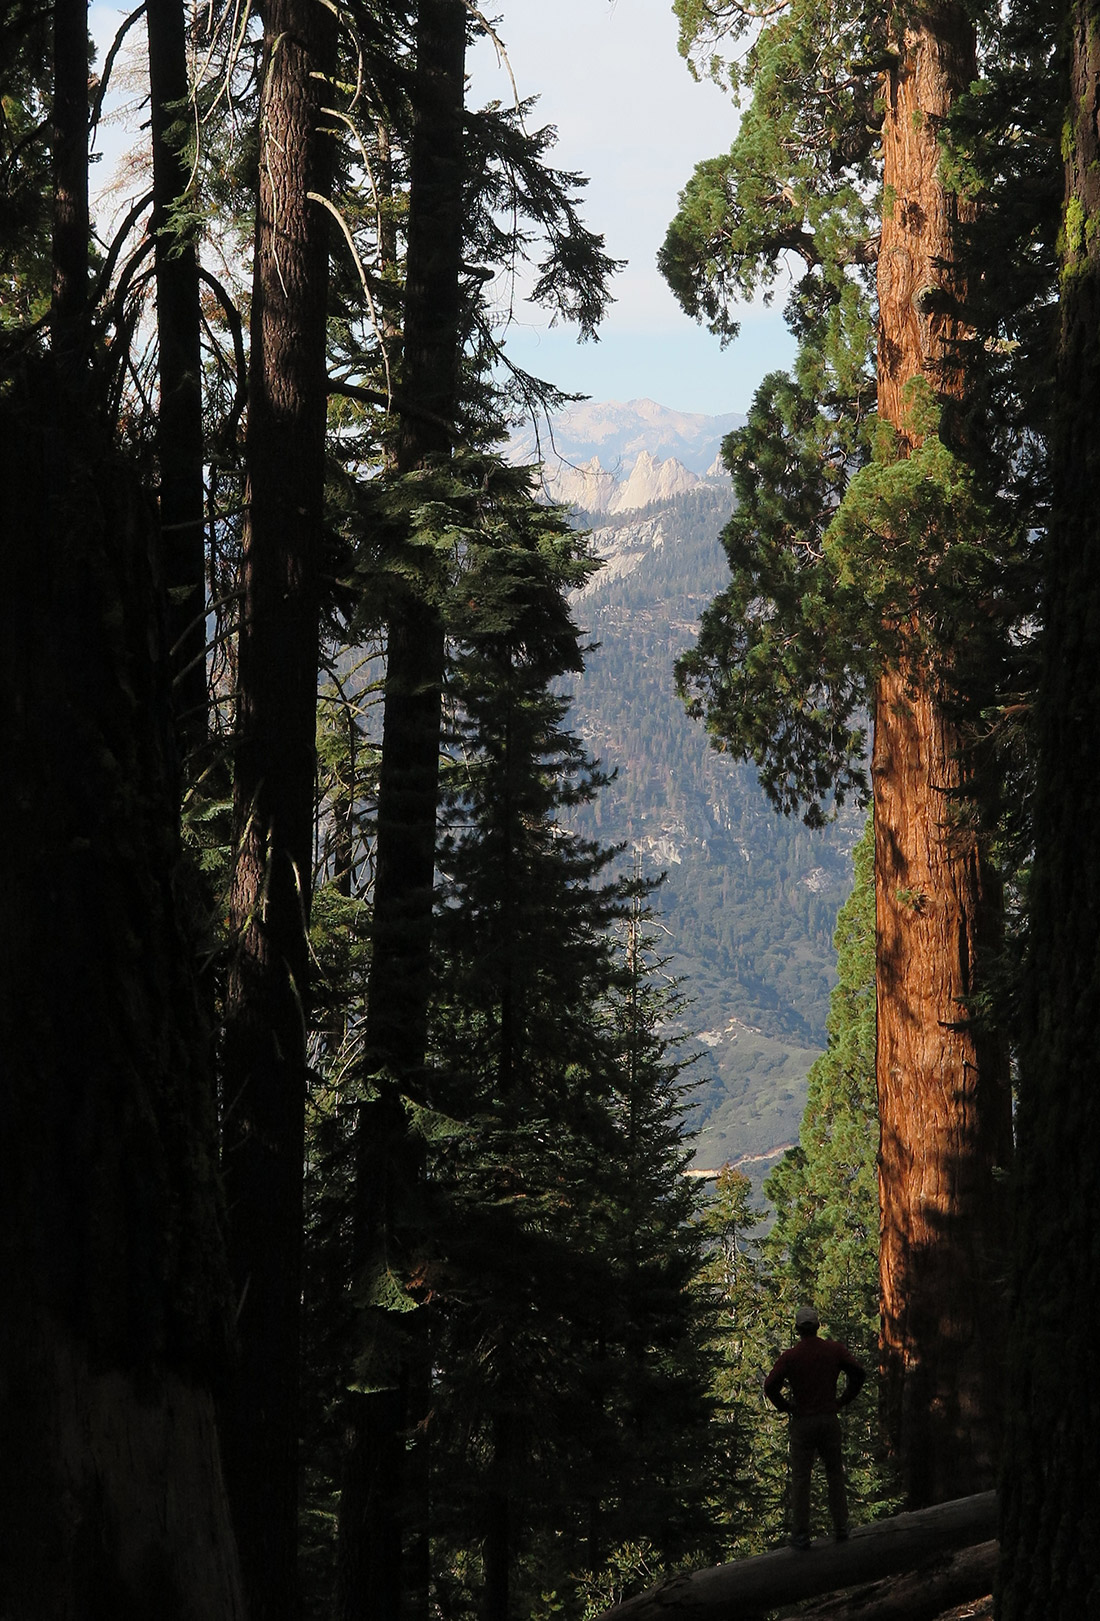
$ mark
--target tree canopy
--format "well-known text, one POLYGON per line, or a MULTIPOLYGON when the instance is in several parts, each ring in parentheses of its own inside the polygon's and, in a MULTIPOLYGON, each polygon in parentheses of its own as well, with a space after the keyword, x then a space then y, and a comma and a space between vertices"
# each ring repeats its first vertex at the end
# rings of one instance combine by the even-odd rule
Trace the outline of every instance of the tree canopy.
POLYGON ((732 145, 689 178, 658 262, 682 309, 731 344, 744 302, 785 286, 797 361, 767 378, 723 452, 737 506, 722 535, 730 572, 676 670, 682 695, 719 747, 754 764, 776 808, 819 824, 850 796, 874 813, 837 926, 838 979, 797 1145, 770 1175, 766 1216, 741 1172, 689 1179, 687 1001, 659 934, 660 878, 591 832, 606 773, 571 719, 567 688, 586 662, 571 600, 597 570, 590 542, 499 449, 517 418, 565 397, 509 360, 500 293, 521 274, 551 316, 594 338, 617 270, 531 101, 472 106, 466 48, 499 27, 463 0, 269 0, 245 13, 157 0, 128 17, 95 76, 84 0, 12 0, 0 19, 0 478, 5 580, 0 681, 9 764, 0 1027, 3 1051, 2 1571, 8 1611, 53 1621, 87 1611, 283 1621, 304 1613, 374 1621, 591 1615, 624 1591, 782 1535, 784 1445, 758 1387, 803 1300, 879 1371, 881 1403, 846 1420, 856 1495, 866 1516, 979 1490, 1003 1471, 1001 1609, 1013 1619, 1091 1614, 1097 1594, 1091 1333, 1095 871, 1078 833, 1094 770, 1097 291, 1097 3, 872 7, 863 0, 675 0, 682 55, 741 109, 732 145), (93 219, 89 178, 105 97, 128 52, 146 102, 133 117, 137 194, 107 237, 93 219))

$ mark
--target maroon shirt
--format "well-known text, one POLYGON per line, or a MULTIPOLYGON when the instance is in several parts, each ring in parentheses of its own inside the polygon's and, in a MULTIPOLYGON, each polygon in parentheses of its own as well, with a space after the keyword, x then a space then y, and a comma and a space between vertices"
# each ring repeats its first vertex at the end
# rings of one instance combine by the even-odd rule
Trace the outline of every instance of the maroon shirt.
POLYGON ((811 1334, 802 1336, 797 1343, 779 1357, 764 1384, 764 1393, 771 1402, 782 1409, 787 1406, 779 1394, 784 1383, 789 1385, 792 1398, 790 1406, 801 1415, 836 1413, 838 1407, 836 1388, 839 1375, 843 1371, 850 1375, 857 1388, 863 1384, 864 1370, 843 1344, 811 1334))

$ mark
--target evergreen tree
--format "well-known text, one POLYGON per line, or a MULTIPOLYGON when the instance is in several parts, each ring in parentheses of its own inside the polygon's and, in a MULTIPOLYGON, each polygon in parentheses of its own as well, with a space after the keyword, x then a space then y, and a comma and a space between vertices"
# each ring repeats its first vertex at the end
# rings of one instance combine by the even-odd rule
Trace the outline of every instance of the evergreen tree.
MULTIPOLYGON (((807 269, 788 310, 801 347, 795 376, 768 379, 728 453, 740 507, 726 534, 732 584, 705 616, 698 648, 679 665, 685 687, 721 744, 763 764, 762 778, 783 809, 802 801, 816 820, 824 792, 863 789, 862 706, 873 710, 878 968, 877 1072, 883 1136, 881 1277, 890 1429, 913 1504, 973 1489, 992 1478, 1002 1381, 991 1323, 999 1312, 1003 1206, 996 1172, 1011 1152, 1006 1044, 975 1012, 992 982, 1002 924, 999 884, 967 806, 975 771, 967 737, 952 644, 991 613, 989 582, 1018 533, 982 477, 964 426, 972 394, 962 352, 967 291, 960 253, 961 224, 972 211, 940 171, 938 133, 976 72, 973 25, 958 7, 914 13, 855 7, 844 18, 798 2, 761 26, 733 80, 754 92, 729 159, 697 170, 663 252, 663 266, 686 307, 729 334, 728 297, 772 283, 780 252, 800 253, 807 269), (870 435, 872 361, 879 428, 870 435), (874 303, 867 266, 878 261, 874 303)), ((686 43, 715 26, 737 36, 749 26, 739 6, 703 9, 683 0, 686 43)))
MULTIPOLYGON (((879 1323, 878 1231, 879 1209, 877 1165, 879 1137, 875 1067, 875 921, 873 828, 870 823, 854 853, 854 888, 836 920, 837 982, 830 1001, 827 1049, 810 1069, 799 1143, 766 1179, 765 1192, 776 1213, 765 1247, 773 1269, 786 1277, 788 1298, 815 1305, 833 1337, 841 1339, 870 1370, 876 1366, 879 1323)), ((885 1465, 878 1407, 870 1388, 859 1404, 844 1415, 846 1460, 855 1516, 864 1519, 893 1504, 893 1483, 885 1465)))
POLYGON ((0 482, 5 586, 0 657, 4 749, 13 792, 6 806, 2 991, 4 1137, 0 1181, 5 1236, 0 1265, 8 1308, 1 1331, 4 1606, 13 1614, 60 1620, 97 1606, 119 1613, 238 1618, 245 1613, 214 1421, 212 1386, 224 1375, 231 1329, 228 1280, 219 1219, 209 1038, 195 989, 194 950, 181 904, 178 805, 162 625, 164 604, 148 564, 156 538, 139 482, 117 444, 109 355, 97 329, 88 216, 89 55, 86 6, 6 9, 4 83, 5 180, 23 211, 27 253, 5 262, 5 318, 0 343, 0 482), (48 40, 49 82, 32 52, 48 40), (32 208, 28 185, 49 177, 32 208), (52 90, 50 125, 37 119, 52 90))
POLYGON ((3 1177, 5 1323, 1 1347, 7 1376, 2 1416, 5 1515, 0 1559, 10 1611, 52 1619, 79 1613, 98 1592, 119 1609, 229 1618, 244 1614, 213 1416, 211 1382, 224 1376, 230 1327, 228 1283, 219 1224, 209 1043, 193 979, 193 948, 177 910, 178 835, 164 665, 149 658, 160 606, 142 564, 153 538, 133 476, 83 418, 83 455, 59 454, 55 391, 40 378, 6 391, 3 422, 5 746, 17 794, 6 842, 3 1008, 5 1139, 3 1177))
MULTIPOLYGON (((445 628, 437 601, 413 582, 395 592, 387 623, 386 701, 379 771, 376 871, 364 1062, 376 1096, 363 1107, 357 1142, 356 1223, 359 1263, 367 1265, 380 1250, 399 1266, 405 1228, 398 1212, 424 1174, 421 1143, 407 1131, 402 1099, 423 1097, 445 628)), ((459 0, 421 0, 417 10, 402 342, 402 390, 416 407, 402 416, 394 463, 399 476, 448 458, 454 442, 461 350, 466 12, 459 0)), ((352 1397, 352 1442, 341 1500, 342 1591, 344 1617, 383 1618, 400 1614, 403 1588, 418 1594, 417 1614, 428 1603, 424 1534, 409 1548, 409 1521, 423 1520, 410 1506, 410 1475, 421 1455, 408 1456, 406 1438, 426 1410, 427 1349, 408 1334, 405 1358, 378 1387, 352 1397)))
MULTIPOLYGON (((579 663, 576 634, 564 603, 563 586, 581 582, 591 566, 558 515, 521 504, 468 556, 451 687, 458 704, 456 750, 465 764, 450 795, 440 862, 447 878, 437 930, 446 977, 436 1025, 440 1072, 432 1085, 447 1116, 469 1124, 453 1138, 439 1173, 453 1191, 448 1267, 461 1308, 448 1313, 435 1359, 440 1369, 440 1407, 450 1417, 440 1449, 467 1481, 474 1538, 482 1549, 483 1614, 500 1618, 515 1604, 516 1556, 551 1510, 569 1520, 587 1425, 597 1417, 590 1398, 585 1401, 577 1378, 610 1276, 596 1239, 603 1216, 592 1163, 612 1149, 610 1093, 615 1043, 595 1012, 612 975, 606 925, 624 905, 619 886, 593 888, 612 853, 564 834, 557 821, 561 805, 590 796, 595 784, 579 745, 561 726, 567 701, 550 693, 549 683, 579 663)), ((498 479, 515 490, 518 476, 499 470, 498 479)))
POLYGON ((223 1058, 225 1163, 231 1260, 239 1302, 240 1364, 221 1413, 227 1472, 253 1621, 273 1621, 296 1611, 299 1340, 309 959, 307 934, 312 877, 316 715, 323 546, 328 236, 323 205, 329 190, 331 151, 323 110, 335 59, 335 19, 311 0, 272 0, 264 7, 246 455, 247 487, 233 756, 234 858, 223 1058))
MULTIPOLYGON (((483 376, 493 352, 479 260, 526 246, 518 220, 532 217, 551 250, 534 294, 569 311, 590 331, 607 298, 604 283, 611 267, 595 237, 580 228, 570 195, 577 178, 546 171, 540 161, 548 136, 527 137, 514 120, 466 114, 464 65, 469 16, 461 0, 423 0, 417 11, 412 75, 409 84, 408 188, 396 438, 390 475, 406 499, 406 515, 417 510, 425 486, 464 440, 499 434, 497 403, 483 376), (497 223, 504 209, 513 215, 510 231, 497 223)), ((446 531, 430 539, 418 517, 397 538, 397 551, 385 559, 386 697, 379 775, 373 940, 363 1062, 368 1082, 358 1137, 357 1224, 360 1267, 368 1273, 381 1252, 397 1270, 403 1250, 418 1243, 416 1224, 404 1211, 424 1173, 422 1144, 407 1130, 404 1099, 424 1101, 441 709, 446 627, 441 601, 450 572, 446 531)), ((393 1614, 406 1590, 420 1609, 427 1603, 427 1547, 423 1535, 411 1539, 401 1519, 424 1522, 409 1496, 427 1492, 427 1467, 406 1443, 429 1399, 427 1350, 409 1324, 406 1366, 391 1368, 385 1384, 353 1399, 355 1435, 341 1507, 345 1614, 393 1614)), ((379 346, 391 386, 392 333, 379 346)))
POLYGON ((50 8, 28 1, 7 6, 0 21, 0 198, 0 262, 3 266, 0 294, 0 332, 6 337, 13 328, 33 328, 49 308, 51 278, 50 259, 51 254, 49 104, 50 8))
POLYGON ((7 1304, 0 1344, 6 1376, 0 1415, 4 1504, 0 1565, 9 1612, 53 1621, 86 1611, 94 1594, 115 1611, 237 1621, 244 1609, 214 1420, 212 1386, 226 1377, 231 1315, 219 1206, 210 1041, 194 979, 194 945, 179 906, 181 867, 165 655, 155 640, 163 609, 144 563, 156 539, 136 480, 84 403, 80 444, 59 437, 56 384, 33 369, 21 379, 6 378, 0 436, 3 500, 3 739, 14 793, 6 822, 2 994, 4 1144, 0 1183, 6 1237, 0 1267, 7 1304))
MULTIPOLYGON (((611 1105, 616 1141, 591 1172, 605 1206, 603 1242, 612 1264, 612 1287, 604 1298, 593 1376, 602 1409, 603 1433, 591 1426, 587 1436, 598 1506, 589 1515, 587 1566, 598 1573, 611 1550, 640 1543, 647 1551, 651 1569, 670 1570, 687 1556, 715 1546, 711 1503, 717 1458, 707 1390, 714 1372, 713 1307, 698 1288, 705 1258, 698 1186, 684 1175, 692 1154, 684 1130, 684 1107, 692 1085, 672 1031, 682 1026, 687 1004, 676 982, 666 981, 653 924, 641 894, 632 896, 630 916, 616 929, 616 972, 602 1016, 610 1020, 615 1052, 611 1105)), ((637 860, 633 881, 641 883, 637 860)))
POLYGON ((798 1300, 788 1274, 772 1271, 763 1252, 762 1220, 748 1175, 728 1164, 719 1171, 712 1194, 705 1203, 700 1219, 709 1254, 699 1282, 715 1311, 715 1351, 718 1363, 712 1389, 716 1405, 716 1449, 718 1457, 711 1511, 722 1539, 721 1556, 726 1559, 759 1552, 777 1542, 783 1530, 786 1474, 786 1434, 763 1395, 763 1381, 781 1349, 798 1300))
POLYGON ((409 1336, 431 1335, 430 1420, 415 1444, 431 1451, 432 1587, 447 1608, 499 1617, 551 1587, 567 1592, 619 1537, 633 1531, 672 1551, 690 1534, 685 1485, 698 1481, 702 1394, 694 1310, 682 1286, 694 1265, 678 1126, 678 1066, 653 1024, 663 999, 645 988, 640 942, 632 961, 619 960, 608 925, 629 915, 628 889, 603 875, 613 853, 564 831, 563 813, 590 798, 601 780, 563 724, 568 701, 550 689, 581 660, 564 593, 592 571, 583 541, 531 496, 531 477, 492 458, 464 456, 436 478, 421 521, 459 550, 463 564, 446 614, 455 638, 447 691, 453 704, 437 924, 438 976, 426 1097, 405 1099, 408 1129, 423 1143, 426 1177, 401 1189, 402 1250, 375 1255, 371 1351, 358 1365, 364 1383, 386 1382, 409 1336), (638 1503, 635 1469, 643 1458, 653 1479, 638 1503))
POLYGON ((858 1355, 873 1348, 878 1328, 878 1201, 876 1163, 878 1146, 877 1099, 875 1085, 875 937, 872 829, 870 823, 854 854, 854 891, 838 915, 836 936, 838 982, 830 1000, 827 1049, 811 1068, 798 1148, 790 1150, 764 1186, 777 1215, 769 1237, 769 1251, 788 1265, 799 1298, 816 1306, 839 1332, 842 1323, 858 1355))
POLYGON ((183 0, 152 0, 146 7, 154 197, 149 229, 154 241, 160 397, 157 418, 162 565, 167 595, 178 729, 184 747, 199 748, 207 735, 205 495, 203 469, 202 367, 197 229, 198 213, 194 196, 190 131, 184 115, 190 93, 183 0))

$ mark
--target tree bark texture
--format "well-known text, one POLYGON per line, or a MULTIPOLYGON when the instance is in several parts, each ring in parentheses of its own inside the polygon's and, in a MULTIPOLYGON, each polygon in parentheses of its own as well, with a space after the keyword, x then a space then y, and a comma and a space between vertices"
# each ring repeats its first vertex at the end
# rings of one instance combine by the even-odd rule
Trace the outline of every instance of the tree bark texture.
MULTIPOLYGON (((423 1145, 411 1134, 403 1098, 424 1099, 444 648, 444 628, 437 608, 412 588, 390 616, 377 823, 372 955, 365 1040, 365 1069, 377 1086, 377 1100, 364 1105, 357 1135, 356 1249, 358 1266, 367 1277, 381 1262, 401 1274, 420 1239, 418 1190, 423 1174, 423 1145)), ((461 351, 466 12, 461 0, 421 0, 417 23, 401 382, 402 395, 419 409, 403 416, 395 466, 404 474, 451 454, 461 351)), ((427 1436, 422 1423, 428 1404, 429 1356, 426 1325, 406 1323, 404 1361, 390 1389, 353 1398, 352 1435, 341 1506, 341 1590, 344 1621, 393 1621, 399 1614, 426 1614, 428 1587, 426 1526, 427 1436)))
POLYGON ((253 1621, 296 1616, 297 1456, 309 906, 311 894, 319 618, 326 411, 327 211, 331 149, 321 112, 334 54, 335 18, 319 0, 270 0, 263 10, 259 167, 246 442, 248 515, 244 542, 234 765, 235 869, 230 908, 231 948, 224 1050, 224 1160, 241 1351, 240 1366, 222 1410, 227 1472, 253 1621))
POLYGON ((150 228, 154 238, 160 390, 157 445, 160 480, 161 557, 166 593, 177 730, 187 752, 202 746, 207 734, 203 440, 198 260, 194 232, 172 221, 173 210, 186 204, 192 176, 184 142, 189 90, 183 0, 146 0, 154 202, 150 228))
MULTIPOLYGON (((876 693, 873 762, 877 952, 877 1078, 882 1136, 880 1158, 882 1341, 887 1429, 899 1462, 908 1503, 914 1507, 986 1488, 994 1482, 1001 1411, 1005 1214, 996 1171, 1011 1160, 1011 1104, 1005 1046, 975 1025, 970 1010, 1000 935, 1001 901, 997 881, 963 812, 967 775, 963 739, 946 712, 935 674, 905 661, 883 671, 876 693)), ((957 203, 939 179, 937 133, 955 98, 976 74, 973 28, 961 6, 946 3, 908 16, 898 63, 884 84, 884 216, 879 269, 878 414, 897 428, 903 454, 918 443, 906 411, 905 385, 925 377, 947 410, 965 391, 958 351, 965 291, 956 269, 957 203)))
POLYGON ((0 568, 0 742, 6 767, 0 889, 0 1293, 0 1611, 12 1621, 80 1621, 92 1615, 184 1621, 243 1621, 244 1613, 209 1389, 225 1363, 230 1294, 218 1214, 213 1087, 209 1047, 192 973, 194 951, 177 918, 178 790, 172 769, 166 665, 151 567, 156 521, 86 413, 78 448, 59 434, 53 373, 10 380, 0 410, 0 568))
POLYGON ((878 411, 905 436, 905 388, 912 378, 925 376, 947 401, 961 395, 966 385, 956 344, 964 331, 965 288, 957 264, 958 223, 973 211, 942 185, 938 138, 954 101, 977 76, 975 30, 964 7, 951 0, 932 3, 904 13, 897 66, 884 77, 883 169, 884 205, 878 264, 879 333, 878 338, 878 411))
POLYGON ((968 1607, 978 1600, 991 1600, 997 1571, 998 1545, 995 1539, 947 1556, 930 1558, 918 1571, 886 1579, 869 1587, 862 1587, 810 1607, 803 1606, 780 1621, 816 1621, 937 1621, 948 1612, 957 1615, 959 1606, 968 1605, 965 1615, 975 1613, 968 1607))
POLYGON ((1090 819, 1100 757, 1100 440, 1100 133, 1100 7, 1091 0, 1067 8, 1071 75, 1063 143, 1066 165, 1061 298, 1062 313, 1053 444, 1053 503, 1043 562, 1045 627, 1035 733, 1038 743, 1034 866, 1030 889, 1030 952, 1025 977, 1017 1126, 1018 1156, 1009 1418, 1003 1479, 1001 1618, 1008 1621, 1063 1621, 1100 1614, 1100 1473, 1096 1466, 1096 1438, 1100 1431, 1100 1388, 1094 1376, 1100 1231, 1095 1213, 1100 1160, 1100 1090, 1096 1042, 1100 1016, 1100 859, 1090 819))
POLYGON ((1006 1203, 996 1170, 1011 1164, 1010 1096, 1005 1056, 999 1036, 975 1027, 968 1008, 995 946, 1001 898, 972 828, 956 822, 957 798, 964 788, 960 739, 933 694, 895 669, 884 674, 878 686, 873 767, 876 845, 877 1069, 880 1122, 880 1270, 887 1429, 899 1457, 908 1501, 915 1505, 946 1500, 995 1479, 997 1437, 1002 1416, 1006 1203))

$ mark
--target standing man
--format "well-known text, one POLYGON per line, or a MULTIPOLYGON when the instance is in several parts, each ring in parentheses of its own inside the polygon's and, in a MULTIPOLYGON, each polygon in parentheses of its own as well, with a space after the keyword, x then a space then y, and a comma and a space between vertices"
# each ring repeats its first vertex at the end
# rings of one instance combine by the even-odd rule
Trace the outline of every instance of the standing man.
POLYGON ((838 1410, 854 1400, 865 1380, 865 1370, 841 1342, 817 1338, 820 1321, 815 1309, 804 1305, 794 1316, 798 1342, 779 1357, 764 1383, 764 1394, 780 1412, 790 1412, 790 1438, 792 1546, 803 1551, 810 1548, 809 1521, 811 1472, 815 1453, 820 1453, 826 1469, 829 1506, 837 1542, 848 1538, 848 1513, 838 1410), (847 1375, 844 1388, 838 1399, 836 1383, 842 1370, 847 1375), (783 1395, 783 1385, 789 1386, 789 1399, 783 1395))

